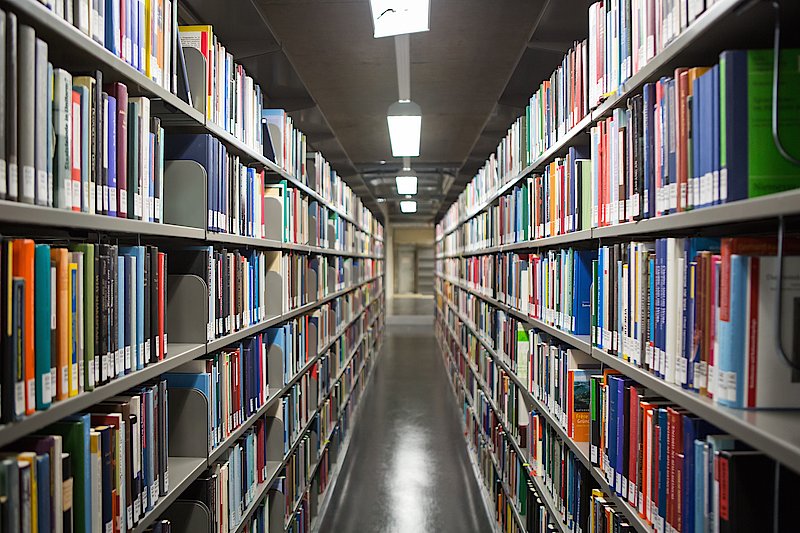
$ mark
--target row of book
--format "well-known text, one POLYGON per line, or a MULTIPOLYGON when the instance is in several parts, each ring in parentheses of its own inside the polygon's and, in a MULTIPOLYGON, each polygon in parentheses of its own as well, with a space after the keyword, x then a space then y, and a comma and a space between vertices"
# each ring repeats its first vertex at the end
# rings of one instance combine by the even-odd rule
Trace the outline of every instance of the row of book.
MULTIPOLYGON (((530 392, 559 424, 573 444, 564 443, 543 413, 533 410, 528 418, 522 418, 528 427, 521 428, 519 445, 531 455, 525 460, 534 475, 542 478, 568 524, 577 511, 583 525, 588 515, 590 531, 606 531, 609 526, 632 530, 626 514, 638 514, 657 531, 739 531, 754 527, 759 523, 779 523, 779 528, 788 526, 789 515, 784 494, 797 479, 797 475, 739 441, 615 371, 603 368, 586 354, 580 354, 531 329, 530 392), (600 491, 596 482, 573 450, 582 448, 575 444, 588 441, 590 445, 588 459, 624 504, 614 503, 600 491)), ((504 413, 494 413, 494 406, 503 404, 486 401, 492 412, 485 420, 487 431, 502 419, 506 428, 509 424, 504 413)))
MULTIPOLYGON (((91 213, 156 222, 164 222, 164 160, 187 159, 198 161, 208 174, 209 230, 259 237, 264 235, 263 172, 243 165, 217 139, 208 134, 173 134, 166 139, 159 117, 152 116, 149 98, 131 96, 123 83, 104 83, 101 71, 75 75, 50 63, 47 44, 30 26, 18 23, 15 13, 0 11, 3 49, 0 54, 12 73, 2 83, 3 105, 9 108, 0 144, 0 163, 6 171, 0 182, 0 199, 91 213)), ((253 83, 223 50, 213 57, 225 58, 225 67, 213 72, 231 83, 218 95, 218 122, 245 143, 260 150, 261 97, 255 92, 245 90, 253 83), (252 95, 246 99, 240 93, 252 95)), ((377 222, 343 182, 329 198, 348 211, 352 211, 363 226, 377 228, 377 222)), ((181 27, 181 38, 185 46, 199 46, 209 53, 208 42, 214 43, 210 27, 181 27)), ((155 24, 163 24, 167 0, 138 3, 155 24)), ((146 33, 149 52, 150 41, 162 43, 151 50, 162 55, 173 48, 154 33, 146 33)), ((118 18, 91 18, 101 28, 105 22, 120 27, 118 18)), ((152 61, 153 80, 162 79, 162 68, 152 61)), ((127 0, 127 5, 110 3, 109 10, 128 8, 137 1, 127 0)), ((106 32, 104 38, 119 45, 120 34, 106 32)), ((150 73, 151 63, 149 55, 145 67, 150 73)), ((110 49, 121 54, 125 47, 110 49)))
MULTIPOLYGON (((721 53, 719 62, 709 67, 677 68, 672 75, 644 85, 641 95, 636 95, 592 127, 588 147, 571 147, 566 158, 557 158, 539 174, 522 181, 499 201, 499 205, 477 217, 460 230, 464 234, 446 242, 443 252, 474 251, 483 246, 514 243, 681 212, 794 189, 800 186, 800 171, 780 155, 771 136, 770 107, 756 104, 768 98, 773 59, 771 50, 729 50, 721 53)), ((782 76, 778 102, 780 130, 786 143, 797 135, 790 123, 797 96, 789 89, 797 82, 790 69, 800 54, 800 49, 782 50, 779 65, 782 76)))
POLYGON ((742 408, 800 408, 800 391, 784 361, 776 357, 779 342, 791 347, 796 334, 792 325, 796 312, 788 305, 799 292, 792 273, 800 268, 796 236, 785 244, 783 259, 777 257, 777 241, 769 238, 666 238, 653 241, 624 243, 601 248, 593 270, 592 299, 593 303, 592 338, 594 345, 669 382, 711 397, 722 404, 742 408), (764 323, 765 317, 778 322, 778 335, 764 323), (782 261, 783 269, 779 284, 777 266, 782 261), (775 317, 778 301, 784 302, 775 317))
POLYGON ((3 239, 0 251, 2 278, 2 317, 4 325, 1 341, 3 362, 0 401, 0 412, 5 423, 48 408, 52 403, 76 396, 165 358, 167 354, 166 309, 166 255, 153 246, 126 246, 89 244, 72 244, 68 247, 34 242, 30 239, 3 239))
MULTIPOLYGON (((788 304, 799 290, 789 274, 799 267, 796 235, 786 239, 781 283, 777 284, 777 241, 773 238, 668 238, 603 246, 598 250, 552 250, 543 255, 510 253, 443 261, 448 276, 467 279, 467 286, 512 307, 527 316, 575 335, 590 335, 593 345, 665 380, 713 399, 721 404, 739 408, 788 408, 800 406, 800 391, 785 371, 786 363, 776 356, 778 341, 771 328, 761 326, 761 319, 775 310, 779 291, 782 304, 779 320, 780 338, 784 345, 794 342, 794 312, 788 304), (485 272, 495 273, 494 278, 481 275, 485 272)), ((450 296, 476 324, 495 324, 498 311, 484 305, 466 291, 458 291, 450 296)))
POLYGON ((122 0, 118 2, 48 0, 40 2, 58 16, 104 47, 113 54, 164 88, 176 94, 182 94, 178 88, 179 78, 185 79, 185 68, 178 38, 178 3, 172 0, 122 0))
POLYGON ((42 531, 64 532, 81 531, 91 532, 132 530, 169 490, 167 403, 167 383, 162 380, 148 383, 93 406, 91 412, 68 417, 44 429, 38 434, 25 437, 6 447, 0 454, 0 525, 3 531, 13 532, 42 531))
POLYGON ((450 326, 443 326, 441 319, 436 322, 437 333, 445 355, 450 377, 462 408, 462 415, 470 448, 477 455, 482 481, 495 505, 494 510, 495 519, 502 531, 522 532, 533 531, 556 531, 554 521, 559 519, 549 512, 542 496, 538 493, 530 476, 526 459, 519 456, 498 417, 483 391, 476 387, 476 378, 464 361, 458 340, 443 331, 450 326), (515 514, 521 516, 522 528, 515 518, 515 514))
POLYGON ((264 97, 261 87, 246 73, 243 67, 235 62, 233 56, 217 38, 211 25, 178 26, 181 47, 196 50, 204 59, 205 95, 193 94, 191 99, 202 102, 206 120, 225 130, 246 146, 261 153, 263 149, 262 127, 261 125, 264 97))
POLYGON ((2 82, 1 98, 8 109, 0 142, 0 165, 4 170, 0 185, 0 199, 89 213, 163 223, 164 131, 158 118, 151 115, 149 98, 129 96, 127 87, 120 83, 104 84, 101 71, 77 75, 56 67, 49 61, 48 46, 29 25, 18 23, 14 13, 0 12, 4 48, 0 55, 12 71, 2 82))

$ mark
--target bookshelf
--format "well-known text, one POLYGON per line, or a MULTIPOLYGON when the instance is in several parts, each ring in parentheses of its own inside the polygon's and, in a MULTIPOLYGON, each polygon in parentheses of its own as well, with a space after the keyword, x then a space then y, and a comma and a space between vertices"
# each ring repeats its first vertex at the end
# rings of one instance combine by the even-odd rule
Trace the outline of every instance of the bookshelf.
MULTIPOLYGON (((607 437, 600 436, 600 459, 594 447, 598 441, 573 438, 573 421, 566 422, 568 403, 576 399, 566 372, 587 375, 611 372, 630 390, 639 395, 639 402, 654 402, 657 410, 679 413, 676 425, 703 428, 694 441, 672 441, 659 458, 667 465, 655 467, 655 491, 659 483, 677 482, 686 484, 674 495, 683 495, 686 490, 691 501, 695 483, 702 489, 705 478, 696 469, 705 468, 713 475, 715 467, 697 463, 699 459, 684 460, 710 442, 705 440, 709 430, 712 435, 720 434, 736 443, 737 449, 755 450, 754 455, 764 459, 765 469, 792 485, 800 472, 800 413, 796 409, 741 409, 722 404, 680 373, 683 344, 677 344, 678 373, 669 378, 653 363, 643 362, 646 354, 635 346, 642 339, 633 335, 648 335, 651 331, 626 329, 635 319, 637 327, 650 328, 643 322, 654 307, 643 307, 635 316, 631 304, 644 294, 649 302, 648 285, 634 289, 633 256, 613 256, 620 277, 601 287, 609 293, 597 293, 604 272, 592 273, 591 263, 618 246, 625 253, 643 242, 712 242, 712 248, 698 248, 698 253, 719 254, 713 243, 729 237, 753 235, 772 243, 780 226, 786 228, 787 235, 796 233, 800 218, 800 188, 725 202, 724 198, 717 205, 701 205, 686 210, 639 214, 640 220, 633 220, 639 208, 629 196, 635 189, 619 190, 620 211, 624 214, 599 223, 593 218, 583 226, 577 216, 589 217, 585 205, 603 210, 603 205, 581 203, 582 171, 596 179, 596 155, 576 155, 594 148, 595 131, 612 119, 631 112, 631 98, 640 98, 646 85, 677 77, 678 67, 713 65, 719 61, 719 52, 756 43, 771 48, 772 12, 768 8, 737 0, 705 2, 705 9, 694 20, 683 22, 679 32, 636 71, 624 76, 620 70, 621 82, 589 105, 585 116, 573 116, 569 106, 564 116, 560 100, 564 95, 555 91, 554 102, 547 101, 560 115, 551 109, 549 137, 543 147, 525 144, 532 141, 534 123, 528 133, 520 133, 533 113, 533 110, 514 123, 492 156, 457 200, 436 224, 436 333, 455 396, 463 406, 462 421, 473 462, 483 464, 485 454, 494 469, 475 468, 494 513, 498 530, 531 531, 530 501, 540 501, 551 527, 564 532, 577 530, 574 497, 590 507, 593 513, 610 512, 600 527, 620 527, 621 531, 697 530, 720 517, 694 505, 704 505, 702 498, 687 507, 685 496, 671 499, 666 511, 651 498, 643 502, 642 487, 633 485, 653 463, 653 437, 645 437, 651 425, 643 429, 640 411, 627 411, 609 404, 588 404, 592 422, 607 432, 608 417, 626 424, 621 441, 639 446, 639 457, 629 474, 628 461, 633 454, 610 460, 602 453, 621 453, 603 448, 607 437), (538 185, 533 176, 547 176, 557 164, 576 174, 561 179, 578 181, 573 190, 573 181, 546 192, 543 202, 556 202, 557 206, 544 207, 544 231, 535 227, 533 187, 538 185), (578 311, 571 307, 576 301, 578 252, 590 260, 585 302, 588 330, 575 335, 578 311), (547 464, 548 456, 536 456, 555 442, 563 464, 580 464, 581 472, 573 471, 565 480, 547 464), (504 480, 525 477, 532 489, 522 494, 504 480), (745 43, 737 31, 748 17, 753 39, 745 43), (587 170, 569 166, 570 158, 587 159, 587 170), (534 392, 534 387, 545 387, 535 380, 545 379, 559 396, 553 397, 553 390, 534 392), (628 424, 640 423, 639 437, 628 436, 628 424), (470 437, 471 424, 478 425, 480 446, 470 437), (614 348, 600 336, 610 327, 614 348), (613 311, 604 319, 613 320, 611 327, 601 323, 604 309, 613 311), (546 226, 556 210, 555 230, 546 226), (506 461, 508 448, 520 462, 506 461), (588 489, 598 491, 596 495, 570 492, 588 489), (582 485, 584 489, 575 489, 558 483, 582 485), (522 409, 530 413, 530 421, 516 410, 522 409), (556 411, 538 395, 548 396, 556 411), (478 403, 489 405, 478 415, 478 403), (532 375, 537 364, 543 375, 532 375), (650 446, 644 460, 642 447, 650 446), (485 427, 492 420, 496 427, 485 427), (496 478, 504 479, 492 486, 496 478)), ((673 305, 680 318, 696 307, 695 296, 683 306, 667 303, 667 293, 663 293, 662 305, 673 305)), ((579 77, 567 79, 568 89, 577 91, 575 98, 592 98, 581 93, 579 77)), ((637 155, 626 152, 625 172, 637 172, 637 155)), ((685 262, 666 265, 666 269, 695 267, 687 247, 685 262)), ((603 376, 599 402, 608 401, 608 378, 603 376)), ((771 514, 774 495, 757 494, 771 514)), ((653 427, 665 432, 676 426, 653 422, 653 427)), ((770 324, 774 307, 761 307, 770 324)), ((681 333, 677 342, 699 343, 681 333)), ((758 515, 767 526, 774 527, 770 516, 758 515)), ((717 358, 725 358, 715 343, 711 349, 717 358)), ((583 190, 594 202, 595 190, 583 190)), ((781 510, 775 524, 786 519, 781 510)), ((622 122, 622 126, 634 131, 631 123, 622 122)), ((719 448, 705 448, 707 456, 719 448)), ((616 203, 608 203, 608 209, 617 209, 616 203)), ((675 439, 684 439, 682 428, 675 439)), ((582 43, 576 43, 567 59, 582 43)), ((746 278, 751 295, 754 287, 746 278)), ((737 460, 737 452, 731 453, 732 461, 737 460)), ((612 194, 606 202, 617 202, 612 194)), ((628 149, 623 139, 614 149, 621 145, 628 149)), ((713 389, 713 396, 725 393, 713 389)), ((677 291, 687 291, 685 283, 677 291)), ((793 7, 781 5, 785 12, 793 7)), ((689 171, 693 155, 689 152, 689 171)), ((682 275, 673 276, 684 283, 682 275)))
MULTIPOLYGON (((251 521, 268 522, 271 530, 295 531, 320 518, 318 500, 326 500, 345 456, 361 400, 382 345, 384 327, 383 228, 344 182, 310 184, 309 177, 286 170, 168 90, 37 1, 6 0, 1 9, 17 16, 18 24, 30 26, 49 47, 48 59, 56 66, 72 72, 101 71, 105 83, 123 82, 131 96, 149 97, 151 117, 158 117, 166 139, 177 133, 206 134, 219 141, 244 168, 255 168, 269 184, 283 181, 329 217, 327 222, 300 211, 306 229, 319 223, 310 234, 318 240, 267 238, 213 231, 203 215, 211 180, 206 171, 178 184, 162 198, 168 224, 0 200, 0 232, 3 244, 23 237, 55 247, 87 243, 99 246, 156 246, 165 257, 162 308, 166 354, 84 391, 82 369, 80 392, 0 425, 0 448, 14 447, 19 440, 48 433, 52 426, 117 401, 180 373, 196 373, 198 365, 217 360, 225 353, 236 354, 242 383, 229 391, 231 403, 238 393, 243 403, 235 413, 240 419, 226 427, 227 433, 212 447, 211 431, 219 431, 216 421, 202 422, 222 397, 169 386, 168 412, 161 414, 167 430, 156 443, 155 421, 148 421, 148 448, 159 447, 149 460, 163 459, 165 488, 158 487, 159 464, 152 465, 149 482, 136 500, 144 506, 135 520, 128 516, 127 532, 148 533, 168 519, 177 532, 205 530, 203 506, 194 504, 197 485, 222 466, 233 469, 232 459, 258 441, 265 451, 258 465, 258 479, 243 496, 237 520, 226 529, 232 533, 249 530, 251 521), (224 251, 249 261, 265 251, 281 259, 277 279, 252 267, 246 282, 230 276, 230 285, 241 290, 239 296, 216 294, 220 302, 229 297, 230 314, 215 314, 215 321, 238 315, 244 325, 207 335, 207 296, 212 290, 203 280, 169 270, 171 253, 200 254, 200 250, 224 251), (284 428, 302 409, 295 399, 300 392, 313 396, 324 371, 326 388, 301 416, 304 421, 284 453, 284 428), (312 465, 292 502, 286 503, 287 472, 303 456, 312 465), (294 360, 284 359, 266 339, 270 331, 291 326, 294 360), (242 368, 255 359, 244 359, 247 345, 262 349, 260 367, 267 379, 254 384, 254 369, 242 368), (288 255, 307 259, 295 280, 281 266, 288 255), (282 300, 294 283, 298 305, 282 300), (312 272, 314 260, 327 265, 328 272, 312 272), (261 291, 260 310, 244 307, 255 303, 257 286, 261 291), (187 215, 193 208, 202 213, 198 220, 187 215), (192 205, 176 216, 181 203, 192 205), (317 434, 325 422, 326 435, 317 434)), ((114 480, 117 520, 125 521, 123 494, 133 481, 114 480)), ((123 433, 117 430, 116 461, 132 460, 133 448, 122 451, 123 433)), ((165 169, 164 182, 183 178, 178 171, 165 169)), ((35 513, 30 500, 20 501, 10 500, 35 513)), ((0 529, 7 530, 6 513, 1 513, 0 529)), ((105 505, 112 492, 103 492, 99 500, 105 505)), ((85 498, 76 494, 75 509, 85 498)), ((10 496, 3 485, 3 502, 10 496)), ((232 497, 224 506, 237 504, 232 497)), ((267 204, 265 214, 276 206, 267 204)))

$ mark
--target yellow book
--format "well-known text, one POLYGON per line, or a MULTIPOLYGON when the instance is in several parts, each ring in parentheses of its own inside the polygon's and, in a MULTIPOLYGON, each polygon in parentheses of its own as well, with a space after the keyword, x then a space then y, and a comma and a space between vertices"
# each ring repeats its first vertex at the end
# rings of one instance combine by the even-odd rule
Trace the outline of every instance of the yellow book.
POLYGON ((207 118, 212 119, 213 102, 212 98, 213 82, 212 76, 213 46, 214 40, 213 35, 212 26, 208 25, 196 25, 192 26, 179 26, 180 44, 183 47, 193 48, 199 51, 205 59, 206 95, 205 109, 207 118))
POLYGON ((77 286, 78 280, 77 271, 78 273, 77 263, 70 262, 68 268, 68 277, 69 281, 68 286, 69 318, 69 322, 67 332, 67 341, 70 355, 69 364, 69 397, 77 396, 79 391, 78 386, 78 351, 77 346, 78 308, 77 301, 78 293, 77 286))
POLYGON ((30 493, 30 503, 31 507, 30 511, 31 523, 31 531, 38 531, 38 505, 37 490, 38 492, 36 465, 36 454, 33 452, 22 452, 17 456, 18 462, 28 464, 30 465, 30 476, 31 480, 30 493))

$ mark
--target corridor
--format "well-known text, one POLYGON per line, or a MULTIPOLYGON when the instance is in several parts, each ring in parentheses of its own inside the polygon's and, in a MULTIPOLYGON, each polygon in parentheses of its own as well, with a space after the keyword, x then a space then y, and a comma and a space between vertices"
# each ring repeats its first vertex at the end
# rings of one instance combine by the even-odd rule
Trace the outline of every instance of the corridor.
POLYGON ((456 405, 434 336, 434 302, 432 298, 393 298, 387 323, 387 337, 361 406, 358 423, 354 427, 350 446, 320 528, 321 533, 464 533, 493 531, 469 460, 456 405))

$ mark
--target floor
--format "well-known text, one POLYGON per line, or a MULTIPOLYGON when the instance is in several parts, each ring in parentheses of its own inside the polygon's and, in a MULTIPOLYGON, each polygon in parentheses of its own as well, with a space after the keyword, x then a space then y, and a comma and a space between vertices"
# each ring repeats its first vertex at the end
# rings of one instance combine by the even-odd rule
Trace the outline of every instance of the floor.
POLYGON ((351 443, 320 528, 320 533, 464 533, 493 531, 469 460, 455 402, 433 333, 433 298, 394 298, 391 302, 386 340, 361 406, 358 422, 354 427, 351 443))

